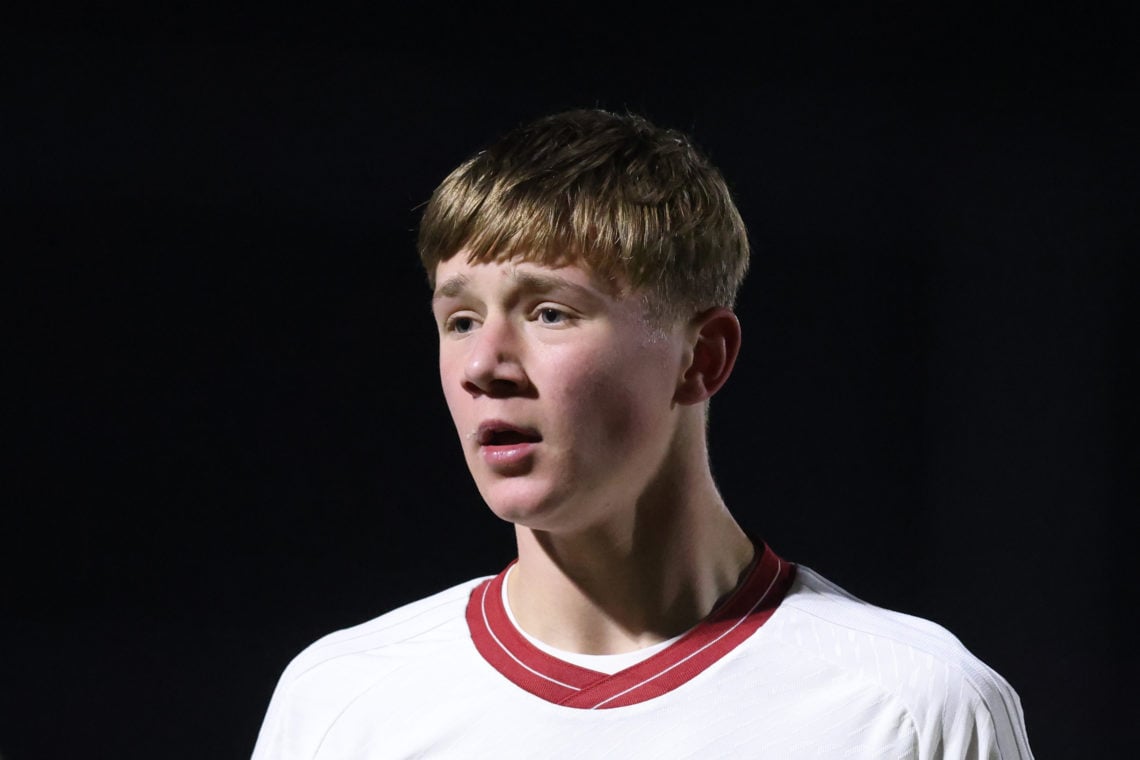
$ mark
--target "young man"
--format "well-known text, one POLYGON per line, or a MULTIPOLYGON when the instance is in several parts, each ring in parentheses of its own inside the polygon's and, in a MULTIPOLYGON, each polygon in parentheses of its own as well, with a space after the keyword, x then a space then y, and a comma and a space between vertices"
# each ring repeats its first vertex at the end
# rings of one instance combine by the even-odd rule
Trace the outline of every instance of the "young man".
POLYGON ((512 757, 1029 758, 1020 705, 1010 686, 935 624, 864 604, 804 567, 797 568, 740 530, 711 477, 706 446, 706 405, 730 375, 742 339, 732 308, 749 257, 745 228, 718 171, 681 134, 657 128, 639 117, 576 110, 522 126, 454 170, 435 191, 423 217, 419 250, 432 286, 443 389, 471 473, 490 510, 516 527, 518 560, 493 579, 476 579, 321 640, 300 654, 281 677, 259 737, 254 758, 512 757))

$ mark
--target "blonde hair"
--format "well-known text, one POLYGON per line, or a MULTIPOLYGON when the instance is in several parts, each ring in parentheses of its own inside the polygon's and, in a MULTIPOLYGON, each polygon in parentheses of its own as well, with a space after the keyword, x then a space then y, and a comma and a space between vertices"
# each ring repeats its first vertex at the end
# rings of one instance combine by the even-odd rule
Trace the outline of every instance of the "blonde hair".
POLYGON ((419 233, 418 250, 432 286, 437 265, 463 250, 472 263, 518 259, 550 266, 581 264, 617 289, 646 292, 656 311, 673 315, 690 314, 715 306, 732 306, 748 265, 749 247, 745 227, 720 173, 684 134, 655 126, 640 116, 595 110, 575 110, 542 118, 515 129, 453 170, 434 192, 424 211, 419 233))

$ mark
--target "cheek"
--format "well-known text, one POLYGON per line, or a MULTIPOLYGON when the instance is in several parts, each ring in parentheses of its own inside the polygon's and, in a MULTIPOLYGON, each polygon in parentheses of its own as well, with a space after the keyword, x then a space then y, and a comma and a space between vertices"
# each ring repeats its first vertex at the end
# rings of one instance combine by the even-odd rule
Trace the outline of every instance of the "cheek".
POLYGON ((463 411, 463 402, 465 394, 455 373, 454 368, 450 367, 445 361, 441 360, 440 367, 440 378, 443 395, 451 416, 457 427, 459 427, 463 411))
POLYGON ((625 360, 613 366, 597 367, 566 387, 579 389, 566 399, 568 417, 583 438, 583 443, 595 446, 600 454, 612 457, 619 452, 641 450, 645 439, 659 436, 661 427, 667 418, 671 393, 660 375, 655 376, 644 366, 632 366, 625 360))

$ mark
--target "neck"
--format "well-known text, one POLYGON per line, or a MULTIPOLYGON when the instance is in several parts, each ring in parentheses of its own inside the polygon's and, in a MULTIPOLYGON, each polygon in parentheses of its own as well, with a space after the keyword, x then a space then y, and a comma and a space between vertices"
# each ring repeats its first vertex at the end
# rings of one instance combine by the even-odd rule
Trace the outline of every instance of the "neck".
POLYGON ((704 459, 688 471, 676 463, 663 470, 671 473, 648 488, 634 505, 616 505, 610 513, 626 517, 571 533, 556 533, 515 526, 520 558, 508 586, 508 597, 517 622, 526 632, 552 646, 569 651, 593 654, 609 654, 635 650, 683 633, 709 614, 719 600, 735 588, 753 558, 753 545, 724 506, 704 459))

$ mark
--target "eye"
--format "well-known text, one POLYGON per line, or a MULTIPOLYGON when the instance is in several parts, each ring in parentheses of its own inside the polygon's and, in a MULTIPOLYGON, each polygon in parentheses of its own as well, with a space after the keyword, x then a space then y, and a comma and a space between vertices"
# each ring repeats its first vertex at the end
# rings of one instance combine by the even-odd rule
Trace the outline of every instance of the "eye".
POLYGON ((445 331, 460 334, 464 334, 469 332, 475 328, 475 321, 472 317, 463 315, 455 315, 446 320, 444 326, 445 331))
POLYGON ((571 317, 564 311, 554 307, 541 307, 536 312, 536 318, 539 323, 546 325, 558 325, 566 323, 571 317))

